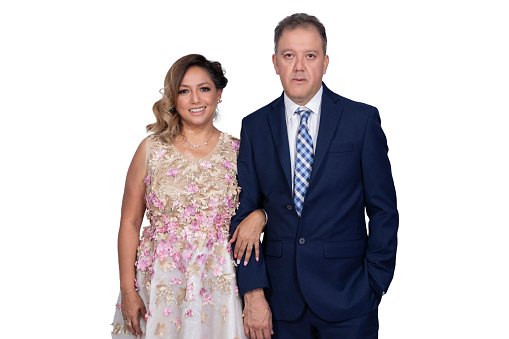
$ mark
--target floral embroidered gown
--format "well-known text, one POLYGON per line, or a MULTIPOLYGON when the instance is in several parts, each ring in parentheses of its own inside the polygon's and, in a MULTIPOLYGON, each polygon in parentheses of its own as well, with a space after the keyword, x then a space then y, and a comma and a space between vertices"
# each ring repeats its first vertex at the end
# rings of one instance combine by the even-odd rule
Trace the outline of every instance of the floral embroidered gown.
MULTIPOLYGON (((145 338, 181 338, 192 339, 219 338, 224 339, 245 338, 242 319, 242 307, 236 283, 234 264, 228 242, 230 221, 238 204, 239 189, 236 179, 236 160, 240 141, 225 133, 221 133, 218 143, 210 154, 198 160, 188 159, 178 152, 174 146, 159 140, 153 136, 147 138, 146 162, 148 175, 145 179, 147 216, 151 226, 144 227, 137 251, 136 280, 140 295, 147 309, 146 321, 139 320, 145 338)), ((113 338, 134 338, 123 321, 119 295, 112 331, 113 338)))

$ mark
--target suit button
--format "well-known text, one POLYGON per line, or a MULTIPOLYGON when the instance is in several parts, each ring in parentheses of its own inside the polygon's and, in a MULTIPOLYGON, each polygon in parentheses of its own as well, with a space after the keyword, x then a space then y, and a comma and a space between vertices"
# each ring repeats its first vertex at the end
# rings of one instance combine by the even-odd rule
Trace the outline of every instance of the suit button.
POLYGON ((286 208, 291 211, 292 209, 293 211, 293 207, 291 205, 287 205, 286 208))
POLYGON ((300 237, 299 242, 301 245, 305 243, 305 238, 301 238, 300 237))

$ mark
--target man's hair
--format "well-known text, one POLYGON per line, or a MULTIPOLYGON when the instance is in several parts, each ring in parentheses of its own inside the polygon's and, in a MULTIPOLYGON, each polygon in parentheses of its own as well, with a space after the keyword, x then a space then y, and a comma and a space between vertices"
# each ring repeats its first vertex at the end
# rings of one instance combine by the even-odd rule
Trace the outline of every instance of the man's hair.
POLYGON ((309 27, 315 27, 318 31, 322 39, 324 55, 326 54, 327 40, 325 28, 323 24, 314 16, 309 15, 305 13, 297 13, 292 15, 288 16, 279 22, 275 29, 274 40, 275 52, 277 55, 277 46, 282 34, 285 29, 292 30, 299 28, 309 29, 309 27))

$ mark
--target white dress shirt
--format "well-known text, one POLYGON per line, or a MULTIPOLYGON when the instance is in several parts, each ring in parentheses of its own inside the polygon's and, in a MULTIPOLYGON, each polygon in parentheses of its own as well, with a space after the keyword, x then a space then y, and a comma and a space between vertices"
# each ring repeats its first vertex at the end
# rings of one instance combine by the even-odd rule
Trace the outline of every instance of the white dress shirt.
POLYGON ((292 190, 293 192, 294 181, 295 159, 297 134, 300 123, 300 115, 294 112, 300 107, 306 107, 312 111, 312 113, 308 119, 308 129, 313 141, 313 150, 316 150, 316 144, 319 126, 323 88, 323 85, 312 99, 304 106, 300 106, 293 102, 285 93, 284 96, 284 100, 286 115, 286 122, 290 154, 291 164, 292 186, 292 190))

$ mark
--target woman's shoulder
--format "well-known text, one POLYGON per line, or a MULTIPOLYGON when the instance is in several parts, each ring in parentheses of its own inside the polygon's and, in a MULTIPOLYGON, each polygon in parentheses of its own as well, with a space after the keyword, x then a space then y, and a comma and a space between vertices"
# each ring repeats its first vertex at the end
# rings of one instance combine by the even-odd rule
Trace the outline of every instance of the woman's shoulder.
POLYGON ((240 144, 240 139, 231 135, 231 134, 225 132, 221 132, 222 140, 224 143, 230 145, 233 150, 238 151, 240 144))

